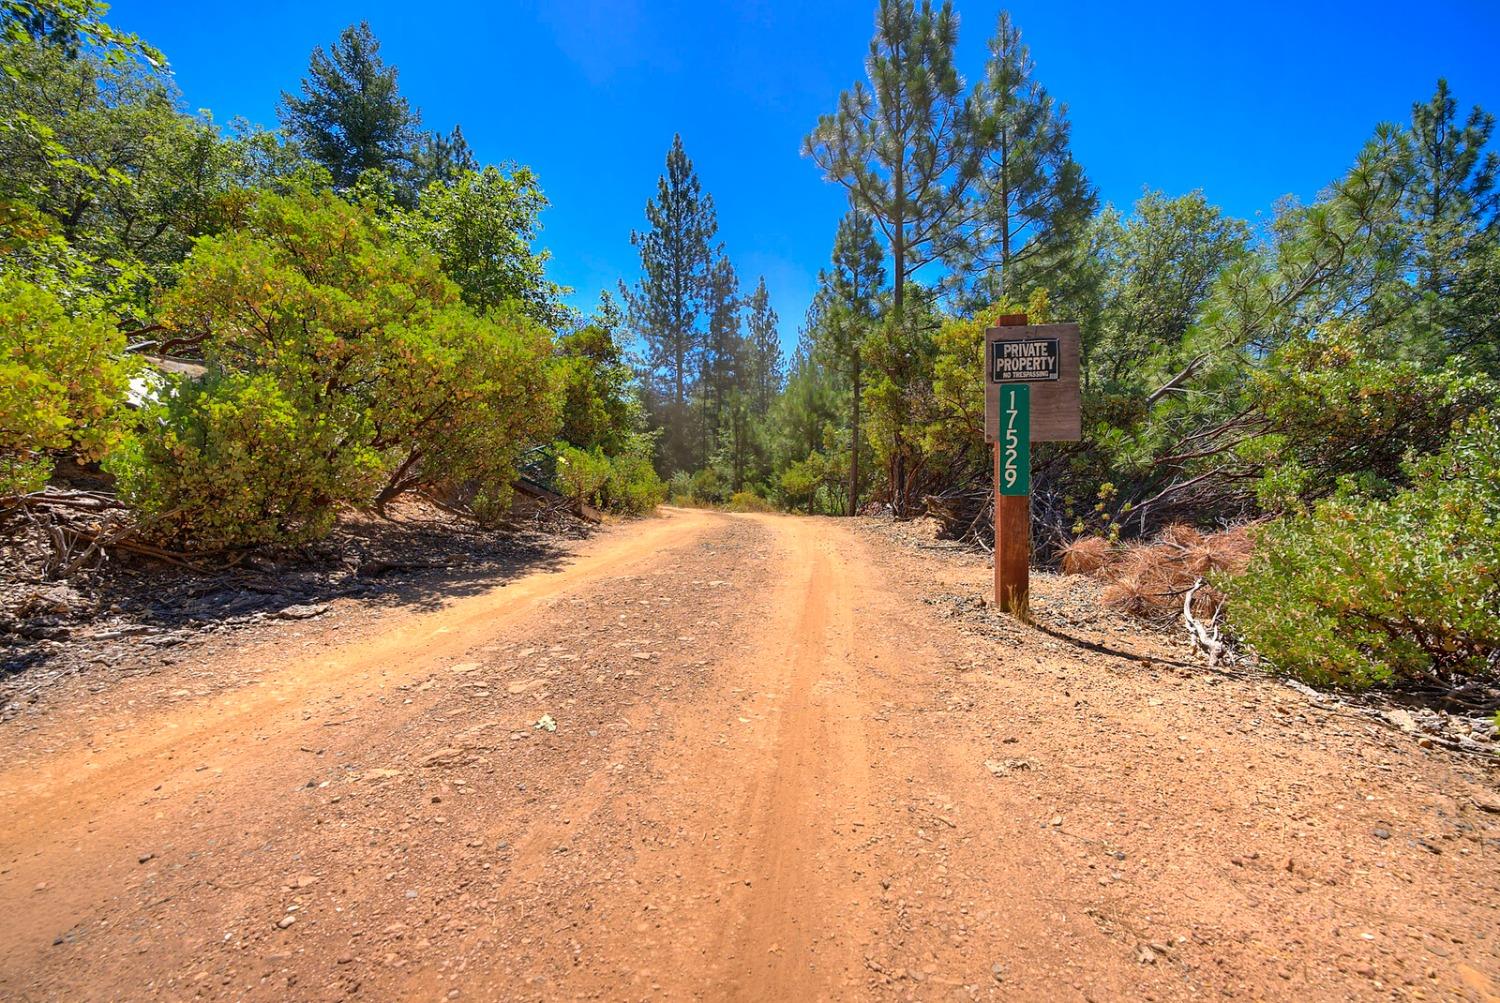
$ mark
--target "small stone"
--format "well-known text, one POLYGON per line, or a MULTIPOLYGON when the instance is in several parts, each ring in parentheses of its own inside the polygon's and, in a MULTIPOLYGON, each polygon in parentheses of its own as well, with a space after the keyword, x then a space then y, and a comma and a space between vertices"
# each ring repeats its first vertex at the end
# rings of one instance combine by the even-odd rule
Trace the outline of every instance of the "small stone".
POLYGON ((1383 828, 1374 828, 1373 833, 1374 837, 1381 840, 1388 840, 1391 836, 1390 830, 1383 828))
POLYGON ((284 930, 290 928, 296 921, 296 915, 288 914, 280 919, 276 924, 278 928, 284 930))
POLYGON ((1063 824, 1063 818, 1060 816, 1056 816, 1048 823, 1053 827, 1061 827, 1063 824))
POLYGON ((156 857, 155 856, 154 852, 147 852, 142 854, 138 858, 138 863, 143 864, 147 863, 156 857))
POLYGON ((1136 953, 1136 957, 1139 964, 1155 964, 1157 957, 1156 953, 1148 945, 1142 944, 1137 946, 1136 953))

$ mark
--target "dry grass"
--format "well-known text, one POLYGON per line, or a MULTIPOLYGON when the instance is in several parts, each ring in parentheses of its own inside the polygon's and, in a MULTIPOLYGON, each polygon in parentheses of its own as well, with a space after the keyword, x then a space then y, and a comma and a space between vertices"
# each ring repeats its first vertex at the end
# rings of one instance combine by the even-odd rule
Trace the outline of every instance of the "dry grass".
MULTIPOLYGON (((1206 534, 1188 525, 1176 524, 1164 528, 1155 542, 1130 546, 1122 550, 1097 537, 1075 540, 1063 552, 1063 571, 1068 574, 1090 574, 1108 584, 1100 598, 1107 604, 1147 619, 1165 621, 1180 615, 1184 597, 1197 581, 1214 572, 1238 573, 1247 565, 1252 549, 1248 526, 1242 524, 1220 532, 1206 534)), ((1216 590, 1205 586, 1194 596, 1194 614, 1210 617, 1221 604, 1224 596, 1216 590)))
POLYGON ((1116 558, 1116 547, 1103 537, 1083 537, 1070 542, 1063 547, 1061 553, 1061 570, 1065 575, 1094 575, 1116 558))

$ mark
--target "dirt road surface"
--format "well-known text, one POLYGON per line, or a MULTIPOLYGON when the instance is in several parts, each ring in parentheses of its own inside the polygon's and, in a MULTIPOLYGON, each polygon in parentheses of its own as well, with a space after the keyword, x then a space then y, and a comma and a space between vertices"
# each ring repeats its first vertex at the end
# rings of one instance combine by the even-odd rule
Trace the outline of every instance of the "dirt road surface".
POLYGON ((978 604, 989 573, 983 559, 927 546, 872 522, 668 510, 660 517, 610 528, 556 566, 433 604, 370 615, 348 604, 278 635, 92 690, 82 678, 53 695, 43 713, 0 730, 0 998, 15 1000, 155 999, 368 1000, 695 999, 772 1000, 1500 1000, 1500 828, 1492 774, 1266 679, 1207 672, 1167 635, 1145 635, 1077 597, 1074 583, 1041 578, 1034 627, 1015 625, 978 604))

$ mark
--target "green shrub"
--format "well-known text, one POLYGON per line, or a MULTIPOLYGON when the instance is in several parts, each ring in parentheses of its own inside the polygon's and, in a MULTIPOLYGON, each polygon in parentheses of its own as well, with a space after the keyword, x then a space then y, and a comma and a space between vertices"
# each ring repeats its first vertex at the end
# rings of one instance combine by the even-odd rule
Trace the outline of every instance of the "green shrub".
POLYGON ((710 466, 701 469, 692 475, 689 494, 697 503, 713 505, 721 504, 726 498, 725 487, 717 469, 710 466))
POLYGON ((556 462, 557 479, 563 494, 574 500, 602 508, 602 494, 611 472, 609 460, 597 446, 587 450, 565 444, 559 444, 556 448, 557 457, 556 462))
POLYGON ((771 512, 775 509, 769 502, 751 490, 742 490, 733 493, 726 506, 731 510, 737 512, 771 512))
POLYGON ((197 549, 300 543, 325 535, 334 522, 336 500, 356 495, 359 483, 379 471, 349 463, 352 452, 339 449, 334 428, 298 410, 277 383, 269 377, 228 376, 177 385, 164 402, 147 412, 140 436, 110 457, 106 465, 117 475, 121 496, 136 509, 144 534, 161 542, 197 549))
POLYGON ((366 207, 352 205, 331 194, 299 189, 286 196, 260 194, 244 228, 201 240, 182 268, 179 283, 163 301, 162 320, 178 336, 203 338, 202 350, 212 372, 262 375, 274 382, 288 408, 336 435, 340 464, 379 465, 384 479, 361 484, 367 494, 338 496, 338 500, 379 505, 406 490, 422 486, 473 485, 476 512, 489 516, 505 511, 518 453, 555 432, 555 391, 548 370, 551 333, 514 304, 493 307, 480 316, 460 301, 458 288, 440 272, 436 258, 402 245, 366 207))
POLYGON ((692 492, 692 474, 686 471, 678 470, 669 480, 667 486, 668 494, 674 505, 686 506, 694 503, 692 492))
POLYGON ((565 444, 557 444, 557 476, 565 494, 573 499, 585 502, 597 508, 628 514, 641 514, 649 511, 666 498, 666 487, 657 475, 643 451, 635 450, 608 458, 598 446, 588 450, 565 444))
POLYGON ((53 469, 57 453, 70 449, 81 459, 97 459, 120 440, 123 408, 135 360, 125 355, 125 340, 108 317, 87 311, 70 315, 52 292, 12 275, 0 275, 0 497, 44 488, 53 469))
POLYGON ((1483 410, 1471 418, 1438 453, 1405 463, 1409 487, 1386 499, 1358 495, 1349 483, 1306 515, 1282 519, 1262 531, 1247 573, 1219 582, 1228 596, 1231 625, 1277 670, 1313 683, 1356 687, 1493 671, 1500 663, 1500 419, 1483 410))
POLYGON ((648 456, 641 452, 626 452, 612 458, 610 475, 606 485, 609 505, 612 509, 629 514, 643 514, 652 510, 666 498, 666 486, 657 474, 648 456))

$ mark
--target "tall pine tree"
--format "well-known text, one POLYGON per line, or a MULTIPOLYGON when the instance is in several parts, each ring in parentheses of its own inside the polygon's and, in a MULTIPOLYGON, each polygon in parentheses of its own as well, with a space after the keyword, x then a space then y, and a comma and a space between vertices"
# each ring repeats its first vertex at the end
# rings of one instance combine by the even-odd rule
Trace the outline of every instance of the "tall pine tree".
POLYGON ((853 209, 869 215, 886 239, 893 259, 893 301, 898 317, 904 309, 906 280, 925 264, 951 252, 964 216, 967 192, 977 173, 981 119, 973 95, 967 95, 953 61, 959 23, 950 1, 935 10, 930 0, 881 0, 866 66, 870 86, 860 82, 840 96, 837 112, 821 116, 814 131, 804 141, 804 150, 830 179, 847 188, 853 209))
POLYGON ((702 410, 701 450, 696 462, 701 466, 707 463, 726 420, 730 399, 745 371, 745 350, 741 319, 741 300, 737 275, 727 256, 719 256, 710 267, 706 289, 705 306, 707 329, 701 359, 701 375, 698 389, 702 410))
POLYGON ((848 424, 851 442, 848 482, 847 514, 852 515, 857 511, 860 493, 861 411, 863 391, 864 342, 873 329, 877 314, 878 298, 885 279, 883 260, 869 217, 851 211, 840 220, 832 256, 832 270, 821 274, 819 334, 817 353, 823 363, 838 373, 848 386, 849 408, 848 424))
POLYGON ((747 314, 745 354, 747 358, 745 378, 742 382, 757 415, 767 415, 783 383, 783 359, 778 328, 779 318, 771 303, 763 275, 745 304, 747 314))
POLYGON ((1035 78, 1033 60, 1008 12, 1001 12, 993 38, 979 105, 985 120, 982 168, 975 189, 973 220, 965 229, 965 239, 949 260, 951 283, 983 301, 1022 297, 1025 285, 1050 286, 1051 272, 1067 262, 1067 253, 1084 233, 1098 205, 1097 197, 1071 153, 1066 107, 1058 105, 1035 78))
POLYGON ((658 179, 657 195, 645 206, 649 229, 632 233, 631 240, 640 255, 642 274, 634 290, 620 286, 632 332, 643 342, 649 407, 654 425, 664 430, 659 442, 659 461, 664 474, 691 469, 701 453, 700 442, 693 434, 690 404, 700 368, 705 336, 699 321, 717 249, 712 243, 718 229, 712 196, 706 194, 677 134, 666 159, 666 173, 658 179))
POLYGON ((1500 371, 1500 251, 1500 225, 1499 154, 1487 148, 1495 128, 1494 116, 1475 106, 1461 122, 1447 82, 1441 78, 1429 102, 1414 104, 1410 137, 1410 159, 1402 209, 1407 219, 1416 284, 1426 325, 1438 337, 1440 354, 1463 352, 1500 371))
MULTIPOLYGON (((953 64, 959 22, 948 0, 938 9, 928 0, 880 0, 866 68, 870 86, 858 83, 840 96, 837 112, 822 116, 803 147, 827 176, 847 188, 852 208, 869 216, 888 243, 892 257, 893 313, 888 329, 890 344, 881 357, 897 364, 908 355, 904 346, 915 334, 908 326, 906 282, 925 264, 949 257, 955 250, 967 217, 970 189, 979 171, 979 152, 984 140, 984 119, 953 64)), ((902 423, 888 426, 888 495, 897 512, 904 515, 910 506, 908 472, 912 450, 902 423)), ((888 373, 892 393, 905 395, 904 372, 888 373)))

